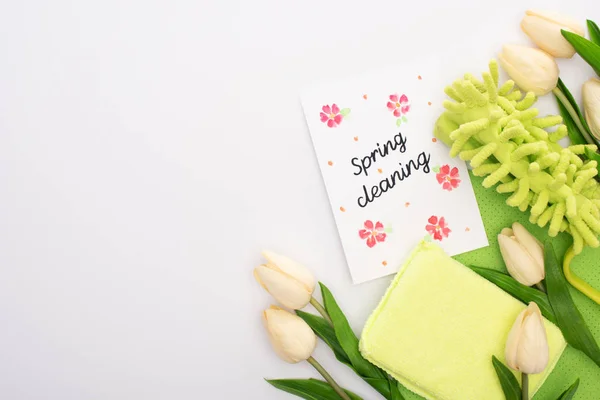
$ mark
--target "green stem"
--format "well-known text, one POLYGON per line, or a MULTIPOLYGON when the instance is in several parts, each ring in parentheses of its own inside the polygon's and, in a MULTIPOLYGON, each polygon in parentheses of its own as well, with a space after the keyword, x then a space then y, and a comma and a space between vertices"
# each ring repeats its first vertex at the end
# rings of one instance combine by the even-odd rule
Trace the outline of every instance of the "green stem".
POLYGON ((329 324, 333 326, 332 322, 327 312, 323 306, 313 297, 311 297, 310 302, 310 303, 323 317, 329 324))
POLYGON ((585 139, 589 144, 596 144, 595 140, 591 136, 587 129, 583 125, 578 114, 562 91, 557 87, 553 89, 553 91, 559 101, 560 101, 567 111, 585 139))
POLYGON ((529 379, 528 374, 524 373, 522 373, 522 400, 529 400, 529 379))
POLYGON ((351 400, 341 387, 338 385, 327 371, 311 356, 307 360, 319 373, 331 386, 334 390, 342 399, 347 400, 351 400))
POLYGON ((546 290, 545 285, 544 287, 543 281, 542 283, 541 281, 534 285, 539 289, 539 290, 545 293, 547 293, 546 290))

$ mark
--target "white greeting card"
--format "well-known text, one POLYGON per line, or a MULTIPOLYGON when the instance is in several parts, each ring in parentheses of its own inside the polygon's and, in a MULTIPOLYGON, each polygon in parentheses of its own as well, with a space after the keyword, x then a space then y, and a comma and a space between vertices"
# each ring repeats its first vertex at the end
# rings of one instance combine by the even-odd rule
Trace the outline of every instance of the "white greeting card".
POLYGON ((436 242, 451 256, 489 245, 465 163, 448 155, 449 149, 432 136, 435 120, 442 110, 440 103, 443 98, 443 86, 434 72, 429 73, 421 66, 401 66, 315 86, 302 93, 302 104, 353 282, 359 283, 397 272, 410 251, 423 239, 436 242))

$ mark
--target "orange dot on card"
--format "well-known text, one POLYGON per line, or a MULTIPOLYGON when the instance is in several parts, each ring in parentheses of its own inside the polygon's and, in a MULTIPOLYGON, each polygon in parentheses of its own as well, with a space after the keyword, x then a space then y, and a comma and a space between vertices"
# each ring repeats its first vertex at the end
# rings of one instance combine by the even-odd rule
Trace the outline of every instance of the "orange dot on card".
POLYGON ((358 137, 356 136, 352 139, 354 139, 354 141, 358 141, 358 137))
POLYGON ((379 168, 378 171, 380 173, 382 173, 383 172, 381 168, 379 168))
POLYGON ((363 97, 363 99, 367 100, 368 97, 367 94, 364 94, 363 97))
POLYGON ((410 206, 410 202, 406 202, 405 205, 405 207, 409 207, 410 206))
POLYGON ((418 79, 421 80, 422 80, 422 78, 419 74, 418 76, 418 79))
POLYGON ((382 264, 383 266, 387 266, 387 261, 383 261, 382 264))
POLYGON ((435 143, 437 142, 437 139, 436 138, 432 138, 432 142, 435 143))
POLYGON ((345 212, 346 211, 344 207, 340 207, 340 211, 343 212, 345 212))
POLYGON ((469 226, 468 228, 467 226, 465 229, 466 232, 469 232, 470 230, 469 226))
POLYGON ((333 166, 333 162, 332 161, 328 161, 328 165, 331 166, 333 166))
POLYGON ((428 102, 428 105, 431 106, 433 104, 430 102, 428 102))

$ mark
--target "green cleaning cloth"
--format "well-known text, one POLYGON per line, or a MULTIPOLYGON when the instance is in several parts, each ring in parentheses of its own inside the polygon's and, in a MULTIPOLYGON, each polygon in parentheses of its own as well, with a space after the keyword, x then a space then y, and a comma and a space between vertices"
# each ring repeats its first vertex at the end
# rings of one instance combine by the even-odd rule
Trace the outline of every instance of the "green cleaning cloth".
MULTIPOLYGON (((507 336, 518 314, 524 309, 525 305, 449 256, 435 244, 423 241, 412 253, 396 276, 381 302, 369 318, 363 331, 360 343, 360 351, 366 359, 385 370, 407 388, 429 400, 504 400, 504 395, 491 361, 493 354, 504 362, 504 352, 507 336)), ((566 345, 560 330, 548 321, 544 319, 550 352, 550 362, 543 373, 530 376, 530 393, 535 393, 553 369, 566 345)))
MULTIPOLYGON (((484 188, 482 184, 483 178, 469 175, 474 190, 490 246, 452 257, 465 265, 474 265, 493 269, 507 273, 497 242, 497 235, 502 228, 511 226, 513 222, 519 222, 542 242, 549 239, 547 230, 530 223, 528 214, 506 204, 507 194, 499 194, 494 190, 484 188)), ((535 395, 534 400, 557 400, 562 392, 570 386, 576 379, 580 378, 580 385, 573 400, 600 400, 600 368, 589 359, 586 355, 568 345, 558 363, 544 384, 535 395)), ((572 270, 592 286, 600 290, 600 248, 586 248, 572 262, 572 270)), ((573 288, 571 288, 571 295, 596 341, 600 344, 600 306, 573 288)), ((570 235, 563 233, 551 239, 558 257, 562 260, 564 253, 572 243, 570 235)), ((422 397, 401 388, 405 400, 420 400, 422 397)))

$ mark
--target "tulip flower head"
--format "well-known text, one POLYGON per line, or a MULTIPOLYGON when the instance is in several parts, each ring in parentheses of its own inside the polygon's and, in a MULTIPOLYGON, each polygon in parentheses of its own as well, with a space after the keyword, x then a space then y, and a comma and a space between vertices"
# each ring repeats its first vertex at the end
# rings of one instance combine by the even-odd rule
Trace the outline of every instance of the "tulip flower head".
POLYGON ((507 365, 514 370, 527 374, 535 374, 540 373, 546 368, 549 358, 549 351, 545 329, 541 312, 536 303, 531 302, 526 309, 519 314, 509 334, 506 345, 505 356, 507 365))
POLYGON ((585 31, 581 25, 568 17, 559 14, 544 11, 528 10, 521 23, 521 28, 537 46, 552 56, 558 58, 570 58, 575 54, 575 50, 571 44, 562 36, 561 30, 569 31, 577 34, 581 36, 585 36, 585 31))
POLYGON ((519 87, 528 92, 532 92, 538 96, 546 94, 553 90, 556 86, 558 81, 559 71, 558 67, 554 59, 549 55, 541 50, 525 46, 515 45, 505 45, 498 58, 503 68, 519 87))
POLYGON ((255 278, 262 287, 266 290, 281 304, 291 309, 300 309, 306 306, 311 299, 315 286, 316 282, 314 277, 310 271, 302 265, 284 256, 268 251, 263 251, 263 256, 267 259, 267 263, 259 266, 255 268, 254 273, 255 278))
POLYGON ((511 228, 505 228, 498 236, 498 241, 501 253, 508 271, 511 276, 519 282, 527 286, 532 286, 542 281, 545 277, 543 247, 541 243, 520 224, 515 222, 511 228))
POLYGON ((312 354, 316 346, 317 341, 316 336, 308 324, 300 317, 280 308, 275 306, 272 306, 263 312, 263 322, 268 333, 269 339, 273 348, 279 357, 286 362, 291 363, 296 363, 307 360, 312 354))
POLYGON ((596 139, 600 140, 600 80, 596 78, 592 78, 585 82, 582 88, 583 102, 586 120, 591 132, 596 139))

